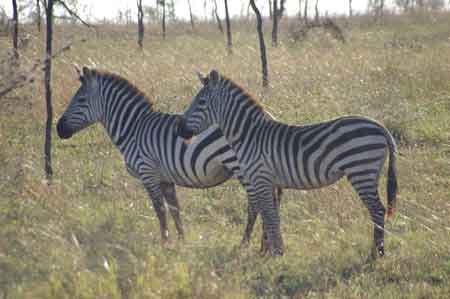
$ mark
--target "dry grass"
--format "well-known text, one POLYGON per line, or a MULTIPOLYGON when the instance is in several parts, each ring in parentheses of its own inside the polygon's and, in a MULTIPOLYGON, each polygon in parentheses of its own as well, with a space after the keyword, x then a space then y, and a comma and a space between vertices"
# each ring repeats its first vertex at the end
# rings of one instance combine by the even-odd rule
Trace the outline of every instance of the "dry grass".
MULTIPOLYGON (((60 115, 79 84, 71 63, 93 66, 123 75, 156 101, 156 109, 169 112, 181 112, 200 86, 193 71, 216 68, 248 88, 279 119, 292 124, 323 120, 345 114, 363 114, 374 118, 387 125, 398 139, 403 156, 398 159, 399 198, 397 215, 387 223, 386 247, 387 257, 374 263, 366 263, 372 237, 368 214, 347 183, 343 181, 328 188, 309 192, 287 191, 282 207, 282 227, 287 249, 284 257, 272 259, 261 258, 257 253, 260 231, 255 232, 251 247, 245 251, 237 248, 244 227, 246 202, 244 192, 236 181, 208 190, 178 189, 187 239, 183 244, 174 240, 169 250, 160 247, 158 222, 140 184, 127 174, 120 155, 99 126, 89 128, 68 141, 54 140, 54 184, 48 188, 43 173, 44 99, 41 80, 0 101, 0 298, 343 298, 448 298, 450 291, 450 72, 449 17, 438 16, 431 21, 392 20, 383 26, 373 25, 345 26, 348 43, 342 44, 321 33, 311 34, 301 44, 288 40, 287 26, 283 28, 280 48, 269 48, 270 89, 261 90, 257 41, 252 29, 243 24, 234 34, 234 54, 228 57, 223 38, 206 25, 196 35, 178 28, 164 43, 156 36, 147 37, 143 53, 137 49, 133 28, 102 28, 99 35, 81 29, 57 28, 56 48, 74 38, 87 38, 87 42, 78 44, 55 61, 53 76, 55 114, 60 115)), ((22 66, 43 55, 42 37, 35 36, 22 56, 22 66)), ((1 40, 2 50, 8 42, 1 40)))

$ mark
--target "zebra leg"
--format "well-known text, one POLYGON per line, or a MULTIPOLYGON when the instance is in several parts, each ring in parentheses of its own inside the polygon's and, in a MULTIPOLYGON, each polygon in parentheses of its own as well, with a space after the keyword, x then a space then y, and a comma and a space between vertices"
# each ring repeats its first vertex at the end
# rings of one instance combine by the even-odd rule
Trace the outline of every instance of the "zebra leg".
POLYGON ((256 192, 249 186, 246 187, 247 192, 248 202, 247 224, 245 230, 242 241, 241 242, 241 247, 245 247, 248 246, 255 222, 256 222, 259 210, 258 208, 258 204, 256 194, 256 192))
POLYGON ((144 185, 151 199, 154 208, 158 218, 160 225, 160 230, 163 246, 167 245, 168 237, 168 230, 167 225, 166 210, 164 204, 164 202, 160 185, 160 181, 156 182, 151 181, 147 182, 144 179, 144 185))
POLYGON ((270 183, 266 182, 266 180, 262 180, 262 181, 256 184, 257 196, 263 222, 263 230, 267 235, 267 242, 266 242, 269 252, 274 255, 282 255, 284 250, 283 242, 281 234, 280 225, 280 217, 279 212, 274 194, 274 186, 270 183))
MULTIPOLYGON (((277 187, 272 191, 275 193, 273 193, 275 205, 278 211, 280 210, 280 207, 282 195, 282 189, 278 187, 277 187)), ((267 253, 269 248, 267 242, 268 242, 268 238, 266 233, 263 229, 263 231, 261 239, 261 244, 260 253, 264 255, 267 253)))
POLYGON ((161 183, 161 190, 168 205, 168 207, 172 217, 174 220, 178 235, 179 239, 183 240, 184 238, 184 232, 181 219, 180 216, 180 209, 177 197, 176 196, 176 192, 175 185, 172 183, 161 183))
POLYGON ((370 256, 370 259, 376 259, 379 255, 380 257, 384 256, 384 230, 385 208, 382 203, 379 197, 377 180, 373 179, 374 180, 367 180, 353 181, 352 184, 359 196, 362 200, 369 211, 374 227, 373 231, 374 237, 374 241, 370 256))

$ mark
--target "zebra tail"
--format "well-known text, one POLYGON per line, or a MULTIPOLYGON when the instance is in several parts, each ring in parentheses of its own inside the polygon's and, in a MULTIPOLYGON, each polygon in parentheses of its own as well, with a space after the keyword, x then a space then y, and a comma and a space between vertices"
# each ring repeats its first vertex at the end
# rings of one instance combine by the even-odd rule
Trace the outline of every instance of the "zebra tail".
POLYGON ((397 187, 398 189, 396 173, 395 158, 396 148, 394 139, 392 135, 385 128, 389 147, 389 159, 388 170, 387 193, 387 198, 388 208, 387 215, 388 217, 392 216, 395 212, 396 203, 397 187))

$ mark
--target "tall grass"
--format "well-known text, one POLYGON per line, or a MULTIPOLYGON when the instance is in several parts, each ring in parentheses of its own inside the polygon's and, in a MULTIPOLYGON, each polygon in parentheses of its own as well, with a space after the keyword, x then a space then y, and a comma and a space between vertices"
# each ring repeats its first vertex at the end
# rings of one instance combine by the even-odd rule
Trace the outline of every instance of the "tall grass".
MULTIPOLYGON (((447 298, 450 293, 450 72, 449 23, 447 15, 435 18, 433 22, 411 22, 400 17, 383 25, 346 25, 348 43, 341 44, 320 31, 314 31, 302 44, 289 40, 288 26, 282 26, 280 47, 269 48, 270 86, 266 91, 261 88, 257 40, 251 26, 244 23, 234 33, 233 55, 227 55, 224 38, 206 25, 194 33, 177 28, 164 43, 155 33, 146 38, 143 51, 138 51, 133 28, 102 27, 98 35, 79 28, 56 27, 56 48, 72 38, 87 38, 55 61, 53 81, 56 116, 60 115, 79 84, 72 64, 93 66, 123 75, 156 101, 156 108, 165 112, 181 112, 200 86, 193 71, 216 68, 248 88, 272 114, 284 122, 298 124, 318 121, 346 114, 363 114, 374 118, 390 127, 399 144, 398 175, 399 185, 398 214, 386 224, 386 257, 374 263, 367 263, 372 237, 369 215, 346 181, 315 191, 286 191, 282 205, 282 229, 286 244, 286 254, 279 258, 260 257, 258 253, 259 226, 248 250, 238 248, 246 217, 246 195, 235 180, 209 190, 178 189, 186 235, 186 242, 176 241, 173 225, 170 248, 161 247, 157 220, 143 188, 126 171, 121 157, 100 126, 90 127, 67 141, 54 139, 54 183, 49 187, 44 179, 43 166, 44 99, 41 80, 0 101, 0 298, 447 298)), ((37 35, 20 57, 24 66, 43 55, 42 38, 37 35)), ((383 177, 380 188, 384 199, 385 181, 383 177)), ((1 40, 3 50, 8 42, 1 40)))

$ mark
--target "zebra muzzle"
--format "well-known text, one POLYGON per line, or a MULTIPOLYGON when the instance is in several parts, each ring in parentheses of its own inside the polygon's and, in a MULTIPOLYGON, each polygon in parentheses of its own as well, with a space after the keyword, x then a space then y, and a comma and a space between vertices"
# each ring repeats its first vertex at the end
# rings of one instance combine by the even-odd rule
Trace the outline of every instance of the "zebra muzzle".
POLYGON ((175 127, 175 134, 180 137, 184 139, 185 143, 190 144, 192 140, 194 135, 194 131, 187 128, 183 117, 179 116, 176 120, 175 127))
POLYGON ((56 127, 57 129, 58 136, 62 139, 66 139, 70 138, 73 134, 72 130, 69 129, 65 123, 65 119, 63 118, 61 118, 58 122, 56 127))

